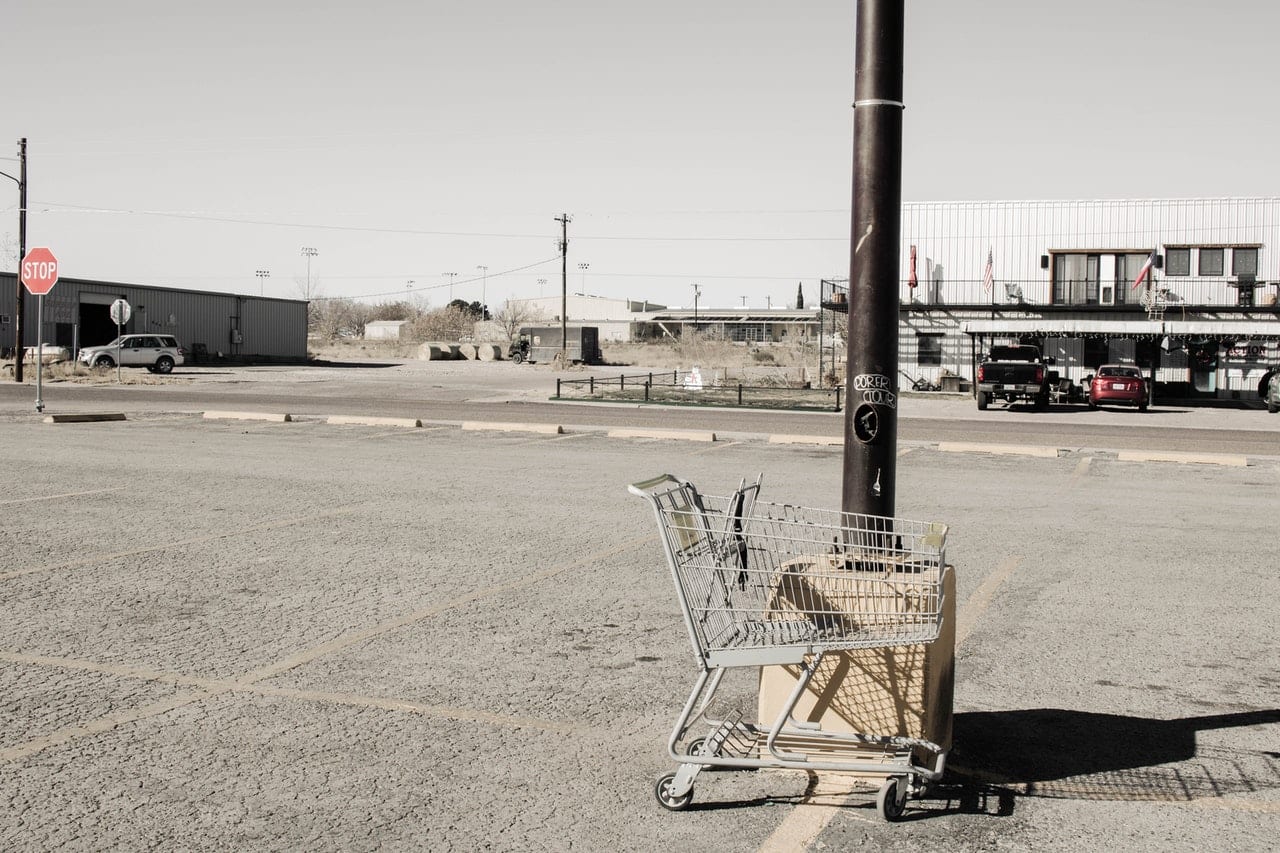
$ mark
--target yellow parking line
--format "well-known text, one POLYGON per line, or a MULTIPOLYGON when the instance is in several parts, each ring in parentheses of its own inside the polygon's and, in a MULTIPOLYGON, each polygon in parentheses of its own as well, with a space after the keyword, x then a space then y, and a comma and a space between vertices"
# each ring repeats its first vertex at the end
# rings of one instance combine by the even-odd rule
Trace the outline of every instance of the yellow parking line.
POLYGON ((0 501, 0 506, 62 499, 87 496, 118 491, 123 490, 123 486, 119 487, 115 487, 76 492, 26 498, 6 500, 0 501))
POLYGON ((408 613, 297 652, 281 660, 231 679, 204 679, 124 665, 0 652, 0 661, 53 666, 195 687, 195 692, 185 692, 134 709, 110 713, 84 723, 77 723, 5 749, 0 749, 0 762, 28 757, 49 748, 106 732, 119 726, 160 715, 183 706, 229 692, 246 692, 306 700, 412 712, 470 721, 556 731, 573 730, 568 725, 551 721, 495 714, 487 711, 347 694, 273 687, 259 683, 323 657, 464 605, 529 587, 554 576, 609 558, 654 540, 655 534, 637 538, 511 582, 480 589, 439 604, 408 613))
POLYGON ((162 543, 124 551, 100 554, 63 563, 19 569, 0 573, 0 581, 32 574, 93 565, 117 559, 219 540, 244 534, 279 528, 328 518, 354 511, 359 506, 353 505, 320 513, 277 520, 226 531, 162 543))

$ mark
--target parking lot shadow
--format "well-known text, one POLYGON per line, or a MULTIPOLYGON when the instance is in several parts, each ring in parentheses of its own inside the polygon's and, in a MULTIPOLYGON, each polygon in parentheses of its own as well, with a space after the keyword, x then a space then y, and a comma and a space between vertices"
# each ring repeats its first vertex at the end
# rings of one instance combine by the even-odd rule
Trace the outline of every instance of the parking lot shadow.
POLYGON ((1030 709, 1026 710, 960 713, 954 719, 955 747, 951 757, 948 781, 986 793, 994 787, 1021 796, 1059 797, 1076 799, 1182 801, 1280 788, 1280 752, 1196 744, 1199 732, 1280 723, 1280 709, 1164 720, 1059 709, 1030 709))

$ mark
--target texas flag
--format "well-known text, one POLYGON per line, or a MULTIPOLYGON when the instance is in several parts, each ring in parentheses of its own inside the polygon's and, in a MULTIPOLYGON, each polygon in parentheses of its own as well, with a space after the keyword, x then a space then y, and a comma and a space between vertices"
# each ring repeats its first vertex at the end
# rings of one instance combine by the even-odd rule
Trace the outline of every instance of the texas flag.
POLYGON ((1155 265, 1156 253, 1154 247, 1150 254, 1139 271, 1134 281, 1131 289, 1136 289, 1145 279, 1155 265))

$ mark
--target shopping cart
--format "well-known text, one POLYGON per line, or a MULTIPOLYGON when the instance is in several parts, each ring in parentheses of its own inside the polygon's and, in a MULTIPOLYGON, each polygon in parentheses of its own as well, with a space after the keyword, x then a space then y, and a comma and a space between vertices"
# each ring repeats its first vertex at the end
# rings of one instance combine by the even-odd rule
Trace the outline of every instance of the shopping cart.
POLYGON ((630 492, 651 501, 700 673, 668 740, 668 755, 681 766, 657 781, 654 794, 665 809, 680 810, 690 805, 694 780, 703 768, 784 768, 845 772, 878 787, 877 808, 888 821, 901 817, 908 795, 916 795, 943 775, 947 749, 927 739, 894 733, 824 731, 820 723, 794 719, 795 707, 829 652, 929 644, 938 638, 944 619, 945 525, 821 510, 759 501, 760 481, 742 484, 729 497, 704 496, 689 482, 667 475, 628 486, 630 492), (738 711, 719 720, 705 716, 726 672, 731 668, 785 666, 797 673, 796 684, 769 725, 746 722, 738 711), (709 727, 706 735, 683 742, 699 718, 709 727))

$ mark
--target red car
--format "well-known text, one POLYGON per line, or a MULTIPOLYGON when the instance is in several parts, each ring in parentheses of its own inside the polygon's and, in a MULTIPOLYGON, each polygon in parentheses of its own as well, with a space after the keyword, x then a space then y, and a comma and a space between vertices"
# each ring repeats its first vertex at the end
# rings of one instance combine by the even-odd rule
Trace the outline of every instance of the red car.
POLYGON ((1149 403, 1149 396, 1147 385, 1137 367, 1111 364, 1101 366, 1091 381, 1088 394, 1088 406, 1095 409, 1100 403, 1117 403, 1137 406, 1140 411, 1146 411, 1149 403))

